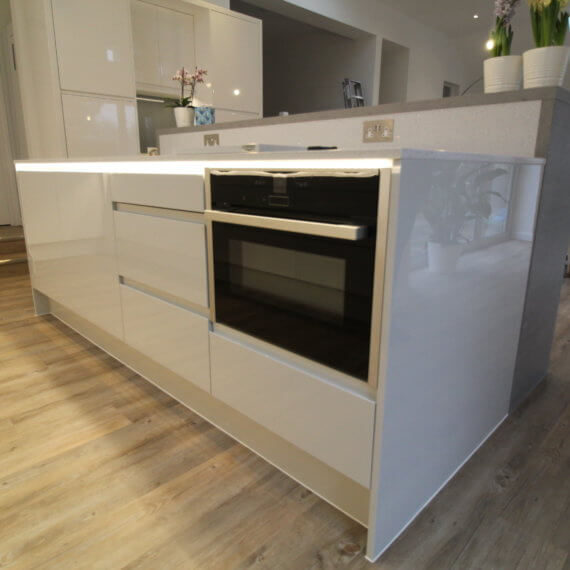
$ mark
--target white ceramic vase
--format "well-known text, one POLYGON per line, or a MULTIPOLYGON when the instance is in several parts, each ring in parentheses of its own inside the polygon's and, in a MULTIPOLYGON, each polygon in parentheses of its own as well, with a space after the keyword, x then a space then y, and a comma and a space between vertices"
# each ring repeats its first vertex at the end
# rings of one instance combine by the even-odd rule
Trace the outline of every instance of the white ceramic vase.
POLYGON ((176 126, 177 128, 184 127, 193 126, 194 122, 194 107, 174 107, 174 111, 176 126))
POLYGON ((463 244, 442 244, 434 242, 428 242, 428 268, 430 272, 443 275, 451 274, 456 271, 458 261, 463 249, 463 244))
POLYGON ((524 52, 523 56, 524 78, 524 88, 556 86, 562 86, 568 63, 570 56, 570 46, 550 46, 546 47, 537 48, 524 52))
POLYGON ((520 89, 522 80, 522 57, 517 55, 509 55, 490 58, 484 61, 484 93, 493 93, 509 91, 515 91, 520 89))

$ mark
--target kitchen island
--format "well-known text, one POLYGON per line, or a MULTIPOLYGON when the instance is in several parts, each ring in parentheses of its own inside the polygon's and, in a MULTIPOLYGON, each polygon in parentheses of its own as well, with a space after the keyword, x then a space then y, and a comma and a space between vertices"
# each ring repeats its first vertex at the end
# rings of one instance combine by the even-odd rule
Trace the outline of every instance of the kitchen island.
MULTIPOLYGON (((516 384, 516 363, 522 334, 544 161, 540 159, 406 150, 218 153, 116 160, 19 162, 17 171, 37 314, 52 314, 369 529, 367 557, 376 559, 510 412, 516 384), (367 372, 361 378, 222 323, 216 311, 221 267, 216 250, 216 224, 233 228, 245 225, 239 214, 221 211, 213 195, 213 176, 241 174, 279 179, 271 189, 277 212, 283 212, 283 180, 322 178, 369 177, 376 186, 376 208, 368 237, 347 223, 291 220, 286 214, 270 214, 271 220, 254 221, 281 238, 311 225, 313 236, 304 243, 342 243, 362 239, 373 246, 368 335, 369 353, 367 372), (469 201, 451 247, 432 241, 450 219, 437 220, 442 198, 446 204, 469 201)), ((254 247, 248 237, 237 251, 233 234, 228 252, 243 263, 238 272, 243 290, 249 276, 262 274, 268 284, 260 293, 282 297, 303 289, 303 306, 317 316, 327 293, 328 331, 346 321, 348 298, 337 293, 348 289, 350 256, 343 258, 295 249, 293 274, 281 258, 293 255, 282 247, 254 247), (293 286, 278 295, 275 286, 286 278, 293 286)), ((352 184, 344 190, 350 202, 352 184)))

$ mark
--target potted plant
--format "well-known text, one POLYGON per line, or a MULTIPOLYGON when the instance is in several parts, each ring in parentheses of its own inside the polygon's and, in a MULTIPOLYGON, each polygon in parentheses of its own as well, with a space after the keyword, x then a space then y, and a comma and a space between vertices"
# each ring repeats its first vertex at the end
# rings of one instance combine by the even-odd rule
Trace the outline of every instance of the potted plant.
POLYGON ((569 13, 565 10, 569 0, 529 0, 531 23, 536 48, 527 51, 523 54, 524 68, 524 88, 551 86, 562 86, 570 54, 570 46, 564 45, 569 19, 569 13))
POLYGON ((511 21, 514 15, 516 6, 520 0, 495 0, 495 28, 491 30, 487 47, 491 52, 491 57, 484 61, 484 92, 491 93, 516 90, 520 89, 522 78, 522 60, 521 56, 510 54, 513 36, 511 21))
POLYGON ((181 91, 179 98, 167 104, 169 106, 174 107, 174 114, 177 127, 185 127, 193 125, 194 121, 194 108, 192 104, 194 99, 196 84, 204 82, 204 78, 207 73, 205 69, 196 67, 194 73, 189 73, 183 66, 172 78, 172 80, 179 82, 181 91), (185 87, 189 86, 188 95, 185 97, 185 87))
POLYGON ((428 267, 431 272, 442 274, 454 273, 464 246, 470 240, 462 234, 465 224, 472 220, 489 218, 492 212, 490 197, 494 195, 504 200, 501 195, 488 189, 494 179, 507 173, 503 168, 489 169, 486 165, 461 174, 462 165, 450 163, 447 167, 436 173, 432 178, 427 202, 423 210, 424 216, 430 225, 432 232, 427 245, 428 259, 428 267))

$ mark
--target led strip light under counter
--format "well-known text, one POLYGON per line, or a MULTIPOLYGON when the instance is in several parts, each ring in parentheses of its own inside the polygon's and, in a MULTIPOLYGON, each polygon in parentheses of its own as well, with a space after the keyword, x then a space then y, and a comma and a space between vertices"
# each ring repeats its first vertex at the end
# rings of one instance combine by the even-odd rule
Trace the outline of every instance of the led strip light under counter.
POLYGON ((320 159, 316 158, 306 159, 269 159, 265 160, 244 158, 243 160, 205 160, 151 161, 83 161, 65 161, 43 162, 24 161, 15 163, 16 172, 50 172, 73 173, 108 173, 194 175, 204 175, 205 168, 240 169, 309 169, 316 170, 325 169, 329 170, 354 169, 372 169, 393 168, 393 159, 358 158, 320 159))

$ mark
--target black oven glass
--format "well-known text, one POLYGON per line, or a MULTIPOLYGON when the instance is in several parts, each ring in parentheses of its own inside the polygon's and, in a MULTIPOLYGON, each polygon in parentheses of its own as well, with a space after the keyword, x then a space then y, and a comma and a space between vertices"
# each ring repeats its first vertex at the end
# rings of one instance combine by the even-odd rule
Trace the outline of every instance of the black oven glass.
POLYGON ((328 238, 218 222, 213 222, 213 236, 216 322, 223 324, 363 380, 367 379, 368 371, 374 264, 374 235, 355 241, 328 238))

